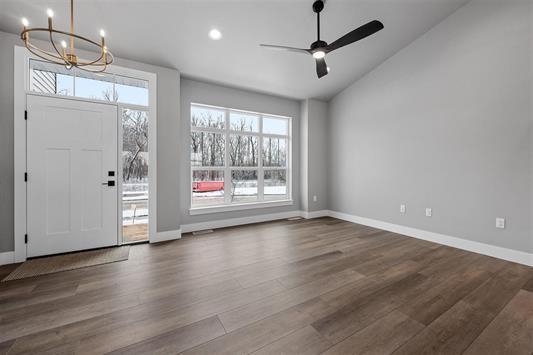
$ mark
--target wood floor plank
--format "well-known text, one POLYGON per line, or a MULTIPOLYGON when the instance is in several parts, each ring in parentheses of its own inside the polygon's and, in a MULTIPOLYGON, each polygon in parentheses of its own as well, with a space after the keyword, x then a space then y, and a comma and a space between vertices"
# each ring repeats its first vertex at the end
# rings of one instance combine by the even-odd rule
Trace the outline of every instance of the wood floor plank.
POLYGON ((241 328, 204 344, 186 351, 182 354, 190 355, 195 354, 215 354, 224 355, 247 354, 257 350, 295 331, 308 325, 312 322, 312 318, 306 313, 294 309, 290 309, 254 323, 247 327, 241 328))
POLYGON ((15 339, 12 340, 0 343, 0 354, 8 354, 8 353, 15 341, 15 339))
POLYGON ((414 319, 423 324, 428 325, 438 317, 449 309, 460 300, 490 278, 490 273, 482 268, 478 268, 472 264, 459 272, 455 273, 446 278, 441 282, 416 296, 408 302, 401 306, 399 310, 414 319))
POLYGON ((297 354, 316 355, 320 354, 332 345, 324 338, 311 326, 307 326, 288 335, 260 349, 252 354, 257 355, 284 355, 297 354))
POLYGON ((486 310, 476 308, 462 301, 460 301, 451 308, 394 352, 395 355, 403 354, 407 355, 418 354, 461 354, 481 332, 494 317, 495 315, 486 310))
POLYGON ((528 291, 533 292, 533 269, 531 272, 532 276, 529 280, 523 287, 524 290, 528 291))
POLYGON ((443 353, 458 354, 464 352, 503 308, 514 296, 526 282, 529 272, 529 268, 516 264, 508 263, 505 268, 492 277, 458 302, 395 352, 395 354, 416 354, 443 353))
POLYGON ((521 290, 516 295, 473 343, 467 350, 465 354, 526 354, 533 354, 533 293, 527 291, 521 290))
POLYGON ((398 311, 393 311, 360 331, 352 335, 343 341, 338 343, 323 353, 327 355, 360 354, 360 355, 379 354, 389 354, 407 341, 413 336, 425 327, 421 324, 398 311))
POLYGON ((151 338, 146 340, 117 350, 110 353, 115 355, 122 354, 175 354, 206 342, 225 334, 225 331, 217 316, 214 316, 197 322, 151 338))
POLYGON ((289 290, 281 292, 268 298, 262 299, 230 311, 219 314, 220 319, 227 331, 232 331, 251 323, 307 301, 344 285, 355 281, 364 277, 353 270, 344 270, 340 272, 331 274, 317 280, 289 290))
POLYGON ((358 331, 368 326, 378 319, 386 315, 398 307, 419 292, 422 285, 426 277, 419 274, 413 274, 391 285, 346 305, 335 312, 313 323, 313 327, 319 331, 324 337, 333 343, 339 342, 358 331))

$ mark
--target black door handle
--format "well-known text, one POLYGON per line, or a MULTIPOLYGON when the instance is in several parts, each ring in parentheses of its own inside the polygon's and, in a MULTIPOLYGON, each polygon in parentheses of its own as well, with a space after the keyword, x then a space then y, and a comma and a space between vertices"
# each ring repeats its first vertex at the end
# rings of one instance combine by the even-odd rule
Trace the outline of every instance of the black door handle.
POLYGON ((106 185, 111 187, 115 186, 115 181, 111 181, 110 179, 110 181, 103 183, 102 184, 102 185, 106 185))

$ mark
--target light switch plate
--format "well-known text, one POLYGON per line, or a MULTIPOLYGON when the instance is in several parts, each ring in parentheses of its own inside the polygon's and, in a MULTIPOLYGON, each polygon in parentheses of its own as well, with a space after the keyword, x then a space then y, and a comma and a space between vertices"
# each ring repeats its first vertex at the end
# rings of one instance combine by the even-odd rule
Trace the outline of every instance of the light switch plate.
POLYGON ((496 228, 500 229, 504 229, 505 227, 505 218, 496 218, 496 228))
POLYGON ((318 199, 316 195, 313 196, 313 201, 316 202, 318 201, 318 199))
POLYGON ((406 212, 406 205, 402 204, 401 206, 400 204, 400 213, 405 214, 406 212))
POLYGON ((426 208, 426 209, 425 213, 427 217, 431 217, 432 215, 432 209, 430 208, 426 208))

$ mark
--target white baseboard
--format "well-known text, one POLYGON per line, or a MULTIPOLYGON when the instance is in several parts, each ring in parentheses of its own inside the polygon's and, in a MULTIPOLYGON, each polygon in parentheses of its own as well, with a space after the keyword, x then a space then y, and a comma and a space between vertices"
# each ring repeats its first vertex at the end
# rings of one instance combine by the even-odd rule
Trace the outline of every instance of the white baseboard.
POLYGON ((214 229, 248 224, 264 222, 269 221, 289 218, 296 217, 301 215, 301 211, 290 211, 278 213, 257 215, 253 216, 227 219, 210 221, 190 224, 181 225, 181 229, 182 233, 186 233, 203 230, 210 229, 214 229))
POLYGON ((156 243, 166 241, 181 239, 181 229, 177 229, 179 230, 174 230, 159 232, 157 232, 155 238, 150 238, 150 243, 156 243))
POLYGON ((5 265, 14 263, 14 252, 12 251, 10 252, 1 252, 0 255, 0 265, 5 265))
POLYGON ((468 240, 432 232, 413 228, 399 225, 363 217, 356 216, 334 211, 329 211, 329 216, 347 221, 372 227, 408 236, 449 246, 468 251, 522 264, 529 266, 533 266, 533 254, 483 243, 468 240))
POLYGON ((329 212, 331 211, 325 210, 320 210, 318 211, 301 211, 301 217, 302 217, 306 219, 310 219, 324 217, 329 216, 329 212))

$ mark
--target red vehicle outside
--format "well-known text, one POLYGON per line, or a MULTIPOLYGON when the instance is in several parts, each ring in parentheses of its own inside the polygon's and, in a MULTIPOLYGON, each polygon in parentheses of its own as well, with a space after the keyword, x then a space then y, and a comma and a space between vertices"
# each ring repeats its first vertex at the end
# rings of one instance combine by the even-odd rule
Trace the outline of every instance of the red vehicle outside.
POLYGON ((224 182, 222 181, 194 181, 193 184, 192 189, 193 187, 193 192, 206 192, 219 191, 224 189, 224 182))

